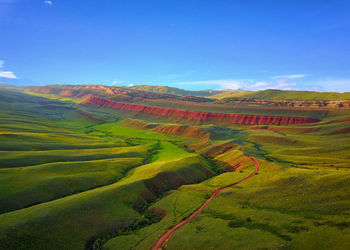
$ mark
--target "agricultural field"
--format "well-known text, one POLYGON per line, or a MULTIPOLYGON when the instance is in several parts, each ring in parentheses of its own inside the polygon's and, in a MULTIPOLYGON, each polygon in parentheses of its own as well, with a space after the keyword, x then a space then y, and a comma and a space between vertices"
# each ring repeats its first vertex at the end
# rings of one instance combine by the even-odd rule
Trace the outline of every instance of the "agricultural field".
POLYGON ((248 249, 350 249, 350 110, 345 107, 323 107, 303 106, 297 107, 252 105, 245 103, 220 102, 226 98, 263 99, 271 102, 296 96, 302 101, 314 101, 327 98, 331 101, 349 98, 346 94, 297 93, 268 91, 256 92, 240 91, 233 93, 184 91, 177 89, 141 87, 111 87, 100 85, 60 85, 20 88, 3 85, 0 90, 0 249, 248 249))

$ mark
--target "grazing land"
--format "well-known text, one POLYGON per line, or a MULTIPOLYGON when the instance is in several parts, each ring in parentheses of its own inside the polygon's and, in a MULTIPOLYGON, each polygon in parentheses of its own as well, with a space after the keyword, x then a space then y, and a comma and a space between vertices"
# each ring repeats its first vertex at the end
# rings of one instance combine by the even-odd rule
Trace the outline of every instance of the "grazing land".
POLYGON ((0 85, 0 249, 152 249, 290 249, 350 249, 350 123, 349 94, 331 93, 276 91, 186 91, 174 88, 145 86, 133 87, 111 87, 100 85, 50 85, 42 87, 16 87, 0 85))

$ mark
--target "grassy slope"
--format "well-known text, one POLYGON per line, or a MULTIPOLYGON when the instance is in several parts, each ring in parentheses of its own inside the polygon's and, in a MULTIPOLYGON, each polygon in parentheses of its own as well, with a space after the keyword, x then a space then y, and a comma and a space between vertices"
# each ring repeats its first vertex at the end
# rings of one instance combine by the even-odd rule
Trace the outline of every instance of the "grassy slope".
MULTIPOLYGON (((245 170, 241 172, 224 173, 220 175, 197 184, 191 185, 186 185, 164 197, 151 206, 151 208, 160 208, 167 211, 167 215, 164 219, 157 223, 125 236, 117 237, 109 241, 104 245, 104 249, 129 249, 133 247, 137 249, 149 249, 159 236, 163 233, 170 227, 185 218, 199 207, 213 190, 230 184, 243 178, 254 169, 254 165, 250 162, 245 166, 245 170)), ((188 247, 192 247, 192 244, 188 244, 188 247)), ((240 161, 237 158, 237 163, 240 161)), ((238 149, 236 149, 236 150, 238 154, 238 149)))
MULTIPOLYGON (((66 106, 46 108, 47 103, 52 102, 40 97, 34 97, 10 91, 8 95, 14 97, 3 103, 0 114, 4 121, 2 124, 3 150, 12 150, 1 152, 1 168, 0 202, 2 212, 17 209, 18 210, 1 214, 0 234, 2 247, 13 249, 59 249, 66 248, 83 249, 89 240, 117 229, 133 225, 141 216, 135 209, 135 203, 142 207, 153 200, 165 190, 177 186, 177 179, 171 180, 174 176, 181 179, 180 183, 190 183, 205 179, 210 171, 206 162, 199 156, 187 153, 171 143, 163 142, 159 152, 152 157, 150 164, 131 170, 135 166, 142 164, 149 150, 157 148, 157 141, 167 137, 150 133, 146 135, 138 131, 118 126, 112 129, 107 128, 114 136, 121 135, 125 138, 141 137, 152 141, 139 146, 121 147, 120 143, 113 143, 104 136, 94 135, 90 128, 98 123, 76 113, 66 106), (149 190, 155 180, 157 184, 163 179, 163 186, 157 190, 149 190), (80 133, 90 131, 89 135, 80 133)), ((59 102, 51 101, 58 105, 63 105, 59 102)))
POLYGON ((253 91, 237 90, 233 90, 231 91, 227 91, 223 93, 218 94, 211 96, 211 98, 218 99, 228 98, 237 97, 241 97, 251 93, 255 93, 253 91))
MULTIPOLYGON (((276 164, 261 160, 262 172, 242 185, 227 190, 216 198, 212 202, 195 220, 176 231, 167 244, 168 249, 236 249, 275 248, 284 247, 296 249, 348 249, 350 245, 350 222, 348 218, 348 208, 350 204, 347 198, 349 194, 348 186, 350 174, 349 170, 311 170, 295 168, 282 168, 276 164)), ((234 175, 244 175, 251 170, 247 169, 245 173, 239 173, 223 174, 198 185, 183 186, 182 188, 159 201, 154 206, 164 208, 168 213, 167 217, 157 224, 150 226, 130 235, 117 237, 111 240, 105 245, 104 249, 128 249, 136 243, 136 249, 149 249, 158 237, 177 221, 189 214, 204 201, 206 193, 213 188, 235 180, 238 176, 233 179, 234 175)))
POLYGON ((56 150, 34 151, 1 151, 0 163, 3 168, 30 166, 47 163, 53 162, 76 161, 81 161, 96 160, 112 158, 126 158, 139 157, 143 154, 138 152, 142 150, 142 146, 137 146, 138 148, 134 150, 130 150, 129 148, 120 147, 114 148, 82 149, 78 150, 56 150))
POLYGON ((119 227, 130 226, 141 216, 133 209, 133 205, 139 201, 144 202, 143 199, 150 201, 156 199, 155 194, 148 190, 147 185, 153 185, 152 180, 157 180, 156 185, 159 185, 159 181, 158 174, 165 171, 169 171, 170 177, 165 176, 164 185, 172 184, 165 180, 175 175, 182 176, 184 183, 201 181, 206 178, 205 171, 210 171, 203 161, 195 155, 189 154, 184 151, 180 151, 176 147, 169 143, 164 143, 163 147, 155 161, 147 165, 136 168, 128 173, 126 177, 114 184, 69 196, 64 198, 8 213, 0 215, 2 223, 0 227, 1 236, 7 235, 7 237, 1 239, 3 245, 16 249, 25 246, 29 248, 44 249, 50 246, 50 249, 62 249, 65 245, 76 249, 80 249, 84 248, 87 241, 93 237, 98 235, 102 232, 106 233, 111 232, 119 227), (27 238, 37 234, 41 237, 33 239, 27 238), (73 225, 69 228, 62 226, 68 224, 73 225), (55 235, 56 241, 51 240, 52 235, 55 235), (17 229, 12 230, 13 226, 17 229))
MULTIPOLYGON (((348 169, 350 165, 349 134, 329 135, 330 131, 344 127, 350 128, 349 121, 340 124, 330 120, 326 120, 320 124, 306 126, 319 130, 304 133, 305 126, 287 127, 279 127, 277 132, 265 130, 245 130, 248 134, 248 140, 254 143, 262 151, 267 153, 264 157, 273 157, 277 158, 276 164, 261 160, 261 172, 253 180, 249 181, 222 194, 209 205, 201 216, 175 233, 168 243, 168 249, 200 249, 205 248, 214 249, 220 246, 243 248, 258 246, 267 248, 286 247, 297 249, 348 249, 350 245, 350 222, 348 218, 350 173, 348 169), (281 167, 280 161, 290 160, 289 164, 281 163, 286 167, 281 167), (216 238, 212 238, 212 233, 215 228, 216 238), (222 239, 222 246, 217 242, 222 239)), ((256 148, 248 149, 253 153, 256 148)))
MULTIPOLYGON (((260 163, 262 167, 261 173, 247 182, 223 193, 217 198, 193 221, 176 232, 168 242, 168 249, 220 249, 273 248, 286 247, 294 249, 303 249, 307 246, 311 249, 348 249, 350 245, 350 222, 348 218, 349 196, 349 151, 349 134, 329 135, 332 131, 350 127, 348 122, 337 123, 336 120, 341 120, 347 117, 340 116, 336 119, 331 117, 318 124, 303 126, 277 126, 277 131, 267 130, 245 129, 245 136, 241 135, 236 138, 236 143, 244 143, 247 151, 261 158, 260 163), (262 160, 264 158, 277 162, 262 160), (285 163, 286 158, 292 162, 285 163)), ((171 226, 182 220, 203 203, 207 194, 215 188, 229 184, 250 172, 252 167, 246 163, 242 168, 243 172, 225 173, 196 185, 184 186, 160 200, 152 207, 159 207, 167 211, 167 217, 157 223, 130 234, 117 237, 109 241, 104 245, 104 249, 128 249, 132 247, 139 249, 149 249, 157 238, 171 226)), ((215 157, 216 160, 222 160, 229 155, 238 163, 243 161, 237 148, 215 157)), ((203 154, 210 151, 210 146, 201 147, 197 150, 203 154)))
MULTIPOLYGON (((153 208, 166 209, 167 216, 159 222, 110 240, 103 247, 107 249, 127 249, 131 246, 147 250, 166 229, 190 214, 206 199, 212 190, 240 179, 252 171, 252 164, 247 160, 241 171, 226 173, 207 179, 214 169, 198 153, 189 153, 170 143, 174 138, 124 127, 114 122, 101 125, 73 111, 65 108, 45 108, 45 104, 53 102, 58 106, 63 103, 38 97, 25 97, 18 93, 9 95, 12 99, 1 104, 0 115, 7 122, 0 125, 6 142, 2 142, 2 149, 12 149, 3 158, 11 156, 24 167, 18 168, 14 162, 11 168, 3 168, 0 197, 16 201, 15 206, 25 206, 31 202, 44 202, 37 205, 0 215, 0 243, 4 249, 81 249, 86 247, 87 242, 102 236, 113 235, 118 229, 133 228, 145 220, 144 211, 153 208), (41 155, 46 144, 54 160, 61 159, 67 138, 72 138, 67 144, 73 157, 85 157, 83 152, 106 150, 101 160, 94 159, 70 162, 55 162, 32 166, 28 165, 29 159, 17 158, 18 154, 26 154, 32 142, 34 151, 29 153, 41 155), (132 142, 143 146, 126 148, 144 152, 133 154, 135 161, 115 155, 108 159, 115 149, 121 149, 132 142), (158 148, 158 152, 151 157, 147 155, 150 162, 139 167, 132 165, 137 161, 143 161, 145 153, 158 148), (179 184, 199 183, 194 185, 185 185, 176 190, 179 184), (28 192, 25 196, 20 192, 28 192)), ((217 142, 243 144, 247 152, 260 158, 262 168, 261 173, 242 185, 232 188, 214 199, 212 203, 193 222, 188 224, 175 233, 168 243, 169 249, 217 249, 221 247, 233 248, 264 248, 290 247, 298 249, 348 249, 350 240, 348 213, 349 198, 349 133, 338 132, 349 127, 349 122, 338 123, 334 120, 349 119, 348 114, 335 114, 319 123, 312 125, 278 127, 278 130, 258 130, 241 126, 234 127, 233 141, 214 140, 217 142)), ((236 146, 230 151, 214 157, 213 162, 233 159, 230 164, 239 163, 246 160, 236 146)), ((197 149, 203 155, 206 150, 204 144, 197 149)), ((102 117, 113 117, 113 113, 106 113, 102 117)), ((89 109, 99 116, 101 111, 89 109)), ((184 143, 177 137, 176 144, 184 143)), ((38 158, 37 163, 43 160, 38 158)))
POLYGON ((350 100, 350 93, 325 92, 305 91, 290 91, 292 90, 285 91, 279 90, 275 90, 269 89, 271 90, 266 90, 251 92, 238 92, 234 91, 212 96, 212 98, 217 98, 217 99, 237 97, 242 98, 252 98, 256 99, 275 100, 306 100, 304 101, 311 100, 350 100))
POLYGON ((267 152, 267 155, 280 160, 288 162, 294 166, 316 168, 323 167, 342 168, 350 166, 350 137, 349 133, 344 133, 334 134, 332 133, 350 128, 350 123, 348 122, 339 123, 325 120, 323 123, 297 127, 269 127, 273 130, 259 129, 253 129, 247 130, 249 140, 261 146, 261 149, 267 152), (305 132, 305 130, 310 130, 310 132, 305 132))
POLYGON ((144 159, 135 157, 133 158, 118 158, 88 161, 84 161, 55 163, 51 163, 22 168, 0 169, 0 212, 6 212, 19 209, 44 202, 60 198, 69 195, 116 182, 125 175, 126 172, 132 168, 143 164, 144 159))
POLYGON ((183 96, 203 96, 201 97, 209 96, 221 93, 223 91, 209 90, 197 91, 193 91, 185 90, 177 88, 165 86, 161 86, 141 85, 137 85, 135 86, 129 87, 129 88, 137 90, 159 93, 164 94, 169 94, 183 96))
POLYGON ((130 127, 123 126, 117 123, 104 123, 106 124, 97 125, 93 127, 94 130, 98 132, 103 132, 107 133, 112 136, 122 137, 129 138, 127 137, 143 139, 158 140, 171 139, 171 137, 167 137, 167 136, 146 131, 140 129, 128 128, 130 127))
POLYGON ((317 171, 291 168, 287 169, 282 169, 276 165, 262 161, 262 172, 251 181, 246 182, 239 187, 233 188, 223 193, 208 206, 196 220, 188 224, 175 233, 168 243, 169 249, 200 249, 204 248, 214 249, 220 245, 218 240, 222 240, 223 246, 230 246, 241 249, 260 247, 272 248, 283 247, 292 247, 292 249, 313 249, 347 249, 350 245, 349 238, 350 234, 347 208, 350 206, 347 197, 350 191, 344 185, 349 178, 349 171, 335 171, 321 170, 317 171), (210 234, 217 227, 215 238, 210 234))

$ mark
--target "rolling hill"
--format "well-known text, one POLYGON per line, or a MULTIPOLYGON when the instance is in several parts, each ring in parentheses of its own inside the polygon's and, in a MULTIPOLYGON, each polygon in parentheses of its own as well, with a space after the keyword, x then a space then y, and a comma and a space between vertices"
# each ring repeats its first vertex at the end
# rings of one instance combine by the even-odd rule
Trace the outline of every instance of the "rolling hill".
MULTIPOLYGON (((284 99, 284 95, 291 97, 294 92, 272 91, 248 93, 261 103, 257 106, 250 106, 246 103, 233 104, 208 102, 207 98, 158 93, 119 87, 96 85, 51 85, 20 88, 0 85, 0 249, 152 249, 160 242, 163 249, 350 249, 350 221, 349 216, 350 198, 350 110, 345 107, 309 107, 271 106, 271 100, 297 101, 284 99), (173 230, 166 241, 160 241, 169 230, 173 230)), ((309 94, 297 93, 295 98, 314 98, 309 94)), ((347 94, 331 94, 336 101, 347 94)))
POLYGON ((212 98, 218 99, 227 98, 236 98, 234 97, 241 98, 254 99, 269 100, 290 100, 309 101, 313 101, 336 100, 350 100, 350 93, 346 92, 345 93, 329 92, 304 91, 281 90, 269 89, 268 90, 254 91, 228 91, 228 92, 212 96, 212 98))
POLYGON ((168 94, 182 96, 194 96, 209 97, 215 95, 221 94, 227 91, 223 90, 208 90, 194 91, 186 90, 178 88, 165 86, 144 85, 136 85, 128 88, 130 88, 130 89, 157 93, 164 94, 168 94))

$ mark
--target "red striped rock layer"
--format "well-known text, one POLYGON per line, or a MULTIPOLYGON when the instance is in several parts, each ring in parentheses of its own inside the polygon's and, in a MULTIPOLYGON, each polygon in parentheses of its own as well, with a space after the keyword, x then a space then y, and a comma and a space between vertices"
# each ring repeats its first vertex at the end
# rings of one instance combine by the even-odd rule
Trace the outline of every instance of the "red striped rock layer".
POLYGON ((205 139, 206 137, 206 141, 210 136, 210 133, 207 132, 203 130, 198 126, 179 125, 167 124, 158 124, 154 123, 150 124, 144 122, 140 120, 130 119, 126 119, 122 121, 124 122, 123 123, 130 127, 138 128, 139 129, 150 129, 154 132, 162 134, 174 136, 178 136, 190 138, 200 138, 205 139))
POLYGON ((206 139, 210 137, 209 133, 202 130, 198 127, 194 126, 189 126, 171 125, 162 125, 153 129, 153 131, 163 134, 170 135, 175 135, 182 136, 190 138, 199 138, 206 139))
POLYGON ((84 99, 83 104, 98 107, 110 107, 119 110, 131 112, 142 113, 166 117, 176 117, 182 119, 186 119, 195 121, 200 122, 209 121, 226 122, 230 122, 236 124, 254 125, 255 124, 271 124, 278 125, 297 124, 317 122, 318 120, 309 118, 299 117, 266 116, 254 115, 229 114, 225 113, 204 112, 187 110, 167 108, 145 105, 126 103, 118 102, 109 100, 92 95, 87 95, 84 99))

